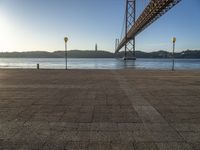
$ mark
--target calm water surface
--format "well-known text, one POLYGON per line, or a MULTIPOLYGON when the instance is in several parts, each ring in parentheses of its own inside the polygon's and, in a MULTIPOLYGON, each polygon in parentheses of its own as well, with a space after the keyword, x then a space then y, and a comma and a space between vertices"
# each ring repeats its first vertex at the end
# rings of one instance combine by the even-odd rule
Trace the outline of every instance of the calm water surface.
MULTIPOLYGON (((138 59, 135 61, 130 61, 132 60, 126 61, 126 62, 121 59, 113 59, 115 58, 109 59, 82 59, 79 58, 75 59, 68 59, 68 68, 71 69, 125 69, 129 68, 138 69, 162 69, 164 70, 171 69, 172 64, 172 60, 170 59, 138 59)), ((65 67, 65 59, 61 58, 0 58, 0 68, 36 68, 36 64, 40 64, 40 68, 43 69, 64 69, 65 67)), ((200 59, 176 59, 175 62, 175 68, 179 70, 189 70, 191 69, 200 70, 200 59)))

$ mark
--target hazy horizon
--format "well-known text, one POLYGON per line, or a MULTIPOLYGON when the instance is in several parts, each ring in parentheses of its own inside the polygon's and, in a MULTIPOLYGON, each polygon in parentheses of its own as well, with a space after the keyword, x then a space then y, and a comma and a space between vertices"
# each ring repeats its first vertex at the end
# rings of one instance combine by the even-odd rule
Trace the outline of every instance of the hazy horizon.
MULTIPOLYGON (((125 0, 104 0, 100 1, 88 0, 83 1, 79 0, 74 1, 72 0, 64 1, 66 0, 27 0, 0 0, 0 52, 7 52, 42 51, 54 52, 57 49, 64 50, 64 36, 69 36, 68 50, 88 50, 86 49, 93 50, 97 42, 98 48, 110 52, 114 52, 115 38, 120 37, 121 31, 125 8, 125 0)), ((187 0, 183 0, 148 28, 136 37, 136 49, 138 49, 147 52, 163 50, 167 51, 171 51, 172 47, 171 40, 173 36, 177 37, 177 41, 176 50, 177 52, 189 49, 197 50, 200 49, 200 29, 199 31, 200 24, 199 15, 200 4, 199 0, 195 0, 191 1, 187 0)), ((137 7, 137 16, 142 11, 147 3, 147 0, 142 1, 144 2, 138 2, 137 7)))
MULTIPOLYGON (((19 53, 34 52, 47 52, 52 53, 62 51, 64 52, 66 50, 55 50, 51 51, 39 50, 32 50, 28 51, 9 51, 5 52, 7 51, 0 52, 1 53, 15 53, 15 52, 19 53)), ((153 52, 163 51, 170 52, 172 52, 168 50, 164 50, 160 49, 161 50, 144 51, 146 50, 135 50, 137 51, 150 53, 153 52)), ((67 50, 68 52, 71 51, 89 51, 93 52, 92 51, 96 52, 95 50, 91 50, 93 49, 89 50, 74 49, 70 49, 72 50, 67 50)), ((190 51, 200 51, 200 49, 188 49, 184 50, 177 51, 177 53, 178 53, 189 50, 190 51)), ((106 52, 115 53, 114 51, 104 50, 98 50, 97 52, 100 51, 106 52)), ((119 52, 124 52, 124 49, 123 49, 119 52)))

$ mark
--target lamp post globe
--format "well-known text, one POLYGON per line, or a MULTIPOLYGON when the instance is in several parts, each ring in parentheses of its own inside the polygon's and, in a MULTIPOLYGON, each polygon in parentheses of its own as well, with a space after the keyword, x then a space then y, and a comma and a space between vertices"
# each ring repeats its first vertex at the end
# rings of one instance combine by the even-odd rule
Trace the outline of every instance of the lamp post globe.
POLYGON ((68 42, 68 38, 66 37, 64 37, 65 44, 66 43, 68 42))
POLYGON ((173 37, 172 42, 175 43, 176 41, 176 37, 173 37))

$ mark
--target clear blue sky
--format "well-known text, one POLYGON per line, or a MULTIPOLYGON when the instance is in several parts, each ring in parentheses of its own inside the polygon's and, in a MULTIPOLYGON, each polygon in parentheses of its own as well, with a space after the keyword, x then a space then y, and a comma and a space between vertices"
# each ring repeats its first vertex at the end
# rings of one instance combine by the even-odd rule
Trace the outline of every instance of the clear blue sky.
MULTIPOLYGON (((64 43, 63 36, 69 36, 69 44, 68 42, 69 49, 73 49, 90 50, 94 49, 96 42, 98 45, 99 49, 114 51, 114 43, 116 37, 120 37, 124 14, 125 0, 0 0, 0 51, 24 51, 43 50, 47 51, 64 50, 64 43)), ((177 51, 189 49, 200 49, 200 0, 182 0, 182 1, 139 35, 136 37, 136 49, 145 51, 166 50, 171 50, 171 38, 175 35, 177 38, 177 51)), ((146 0, 137 0, 144 4, 146 0)), ((138 4, 139 9, 142 9, 140 5, 138 4)))

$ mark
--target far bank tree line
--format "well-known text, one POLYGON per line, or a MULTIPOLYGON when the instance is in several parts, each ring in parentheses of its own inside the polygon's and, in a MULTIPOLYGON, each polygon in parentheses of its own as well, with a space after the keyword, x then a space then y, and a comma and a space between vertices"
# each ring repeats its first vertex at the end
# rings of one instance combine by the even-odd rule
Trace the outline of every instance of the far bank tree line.
MULTIPOLYGON (((64 51, 47 52, 45 51, 32 51, 30 52, 16 52, 4 53, 0 53, 0 58, 64 58, 65 54, 64 55, 64 51)), ((117 54, 106 51, 88 51, 74 50, 70 50, 72 51, 68 51, 68 57, 71 58, 111 58, 122 57, 124 56, 124 52, 122 51, 118 53, 117 54)), ((163 51, 150 52, 136 51, 136 57, 139 58, 170 58, 172 57, 172 53, 171 52, 163 51)), ((200 58, 200 50, 186 50, 186 51, 175 53, 175 57, 178 58, 200 58)), ((130 53, 127 55, 131 55, 131 53, 130 53)))

